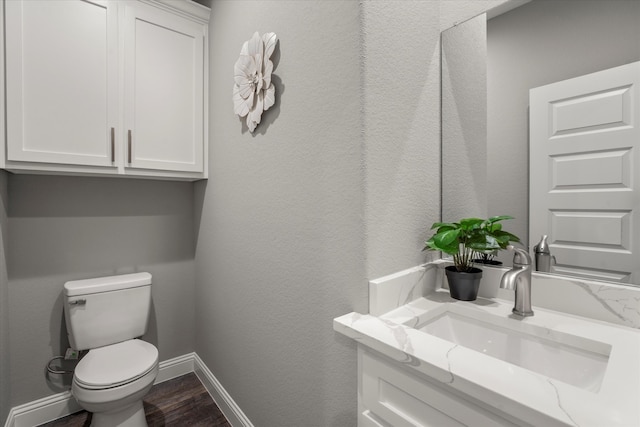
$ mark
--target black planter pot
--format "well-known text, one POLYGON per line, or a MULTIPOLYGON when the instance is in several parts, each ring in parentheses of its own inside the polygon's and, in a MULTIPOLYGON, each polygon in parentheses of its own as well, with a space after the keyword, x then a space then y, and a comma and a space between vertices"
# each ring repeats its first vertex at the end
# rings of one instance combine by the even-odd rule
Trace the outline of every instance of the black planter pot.
POLYGON ((449 285, 451 297, 463 301, 472 301, 476 300, 478 292, 480 281, 482 277, 482 270, 474 267, 466 272, 457 271, 456 266, 449 266, 445 268, 445 271, 449 285))
POLYGON ((489 265, 498 266, 504 264, 500 261, 494 260, 492 260, 474 259, 473 262, 476 263, 487 265, 489 265))

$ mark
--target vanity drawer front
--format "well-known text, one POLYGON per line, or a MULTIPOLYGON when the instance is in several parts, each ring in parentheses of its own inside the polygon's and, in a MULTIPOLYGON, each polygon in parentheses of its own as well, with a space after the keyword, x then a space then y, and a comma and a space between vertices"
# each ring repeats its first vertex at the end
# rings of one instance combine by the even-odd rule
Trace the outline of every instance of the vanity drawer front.
POLYGON ((360 403, 359 426, 383 426, 404 427, 415 426, 438 427, 485 426, 513 426, 516 425, 464 399, 440 386, 431 383, 408 373, 392 365, 396 363, 359 348, 359 397, 360 403))

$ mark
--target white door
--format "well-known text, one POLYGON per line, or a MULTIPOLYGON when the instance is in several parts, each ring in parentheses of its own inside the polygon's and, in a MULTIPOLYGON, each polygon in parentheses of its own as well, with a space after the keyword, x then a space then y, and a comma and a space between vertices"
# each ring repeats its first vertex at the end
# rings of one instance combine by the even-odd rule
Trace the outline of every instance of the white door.
POLYGON ((114 167, 115 135, 117 127, 118 90, 117 53, 117 12, 113 3, 97 0, 51 1, 26 0, 2 2, 6 10, 7 160, 14 161, 114 167))
POLYGON ((172 15, 140 2, 127 2, 125 9, 125 139, 127 146, 125 166, 131 168, 194 172, 203 172, 204 134, 203 130, 204 74, 204 25, 172 15))
POLYGON ((554 271, 596 279, 637 283, 640 279, 640 61, 630 64, 532 89, 530 93, 530 238, 533 243, 544 234, 549 235, 550 248, 557 261, 554 271))

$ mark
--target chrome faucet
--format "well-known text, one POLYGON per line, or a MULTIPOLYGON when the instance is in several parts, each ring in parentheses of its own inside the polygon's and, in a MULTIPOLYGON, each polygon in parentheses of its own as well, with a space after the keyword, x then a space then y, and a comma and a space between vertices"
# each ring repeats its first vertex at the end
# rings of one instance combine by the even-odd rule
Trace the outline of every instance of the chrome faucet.
POLYGON ((526 250, 514 247, 513 245, 508 245, 506 249, 514 250, 513 268, 505 273, 502 277, 500 287, 504 289, 515 290, 515 303, 512 312, 517 315, 524 317, 535 315, 531 308, 531 277, 532 261, 530 256, 526 250))
POLYGON ((552 268, 552 265, 556 263, 556 259, 555 256, 551 255, 550 249, 547 241, 548 235, 542 235, 540 242, 534 246, 533 250, 535 255, 535 270, 543 272, 550 272, 552 268))

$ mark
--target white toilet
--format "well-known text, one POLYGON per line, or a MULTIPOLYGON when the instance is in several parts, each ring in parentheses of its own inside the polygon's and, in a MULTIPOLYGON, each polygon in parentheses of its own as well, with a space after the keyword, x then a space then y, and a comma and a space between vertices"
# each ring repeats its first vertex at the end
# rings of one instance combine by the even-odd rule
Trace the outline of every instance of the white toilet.
POLYGON ((93 413, 91 427, 107 427, 124 426, 128 427, 147 426, 142 400, 152 386, 158 372, 158 351, 155 346, 139 339, 147 330, 151 298, 151 275, 147 273, 130 274, 74 281, 67 282, 64 286, 64 308, 69 340, 72 349, 89 351, 79 362, 74 372, 72 394, 83 408, 93 413))

